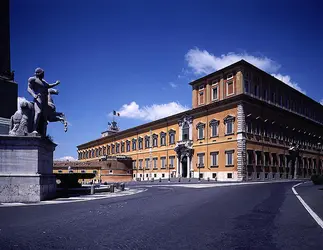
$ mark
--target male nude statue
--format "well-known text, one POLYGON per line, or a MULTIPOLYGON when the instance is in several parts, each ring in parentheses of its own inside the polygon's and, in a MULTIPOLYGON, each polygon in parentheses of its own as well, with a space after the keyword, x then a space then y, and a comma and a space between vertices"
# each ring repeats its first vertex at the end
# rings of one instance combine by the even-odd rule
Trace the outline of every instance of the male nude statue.
POLYGON ((56 86, 61 83, 58 81, 52 84, 48 84, 44 79, 44 70, 38 67, 35 71, 35 76, 28 78, 28 91, 34 99, 34 111, 35 113, 33 125, 33 133, 38 133, 46 136, 47 119, 48 113, 48 89, 56 86), (42 124, 39 123, 42 122, 42 124))

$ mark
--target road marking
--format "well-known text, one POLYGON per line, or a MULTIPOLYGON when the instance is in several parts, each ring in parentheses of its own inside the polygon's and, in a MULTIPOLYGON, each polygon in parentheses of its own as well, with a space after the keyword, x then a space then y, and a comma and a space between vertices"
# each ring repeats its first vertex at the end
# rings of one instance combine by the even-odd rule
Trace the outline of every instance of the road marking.
POLYGON ((301 197, 297 192, 294 188, 304 183, 303 181, 303 183, 299 183, 293 186, 292 189, 293 192, 298 199, 308 212, 321 228, 323 229, 323 222, 321 218, 313 211, 301 197))

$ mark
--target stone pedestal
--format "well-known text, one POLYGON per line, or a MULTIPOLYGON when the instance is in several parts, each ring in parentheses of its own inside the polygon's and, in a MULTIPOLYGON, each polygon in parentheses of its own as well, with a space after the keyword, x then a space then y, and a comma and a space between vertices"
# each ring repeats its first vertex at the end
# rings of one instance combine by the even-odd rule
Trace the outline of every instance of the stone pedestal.
POLYGON ((53 174, 53 155, 56 145, 46 138, 42 138, 37 136, 14 136, 0 135, 0 202, 40 202, 38 201, 54 198, 56 194, 56 180, 53 174))

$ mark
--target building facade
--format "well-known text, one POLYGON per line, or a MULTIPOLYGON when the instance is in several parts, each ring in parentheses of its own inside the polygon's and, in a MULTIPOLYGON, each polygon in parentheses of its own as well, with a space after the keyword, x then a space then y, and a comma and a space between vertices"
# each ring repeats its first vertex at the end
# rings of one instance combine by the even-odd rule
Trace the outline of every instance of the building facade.
POLYGON ((148 180, 155 178, 199 178, 222 181, 235 181, 298 178, 308 177, 312 174, 322 172, 323 157, 322 152, 323 122, 323 109, 322 105, 247 62, 243 60, 190 83, 192 87, 192 109, 178 114, 122 131, 109 130, 104 132, 101 138, 77 146, 79 162, 85 162, 109 156, 123 155, 132 158, 133 174, 133 179, 148 180))
POLYGON ((96 175, 91 179, 83 180, 79 180, 80 182, 85 183, 92 181, 95 183, 100 183, 109 182, 107 183, 116 182, 127 182, 132 180, 132 159, 128 157, 120 156, 114 157, 102 157, 99 159, 88 161, 54 161, 53 172, 56 173, 68 174, 71 173, 93 173, 96 175))

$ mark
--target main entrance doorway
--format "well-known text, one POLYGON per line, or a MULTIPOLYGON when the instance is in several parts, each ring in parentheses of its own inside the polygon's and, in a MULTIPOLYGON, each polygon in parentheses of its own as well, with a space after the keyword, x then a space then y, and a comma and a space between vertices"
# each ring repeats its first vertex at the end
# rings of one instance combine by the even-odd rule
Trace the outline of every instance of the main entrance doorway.
POLYGON ((182 177, 184 177, 184 178, 188 177, 188 168, 187 164, 188 166, 187 160, 187 156, 183 157, 181 164, 182 162, 182 177))

